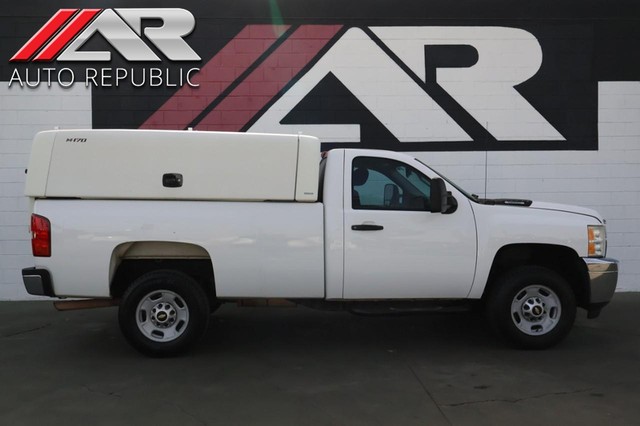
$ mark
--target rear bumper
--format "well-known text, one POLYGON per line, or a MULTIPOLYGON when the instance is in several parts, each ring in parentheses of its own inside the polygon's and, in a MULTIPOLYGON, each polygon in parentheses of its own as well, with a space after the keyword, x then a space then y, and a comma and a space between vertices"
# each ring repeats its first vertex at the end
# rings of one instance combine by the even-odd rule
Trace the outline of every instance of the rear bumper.
POLYGON ((29 268, 24 268, 22 272, 23 281, 27 292, 32 295, 55 297, 50 273, 47 269, 29 268))

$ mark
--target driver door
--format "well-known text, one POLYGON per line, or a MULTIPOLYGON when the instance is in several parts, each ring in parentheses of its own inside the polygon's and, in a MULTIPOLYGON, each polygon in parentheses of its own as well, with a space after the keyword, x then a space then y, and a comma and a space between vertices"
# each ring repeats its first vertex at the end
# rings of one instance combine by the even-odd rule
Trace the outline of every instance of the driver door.
POLYGON ((468 199, 450 187, 458 202, 458 210, 450 214, 430 213, 430 178, 435 174, 417 162, 407 164, 405 156, 394 158, 392 153, 385 152, 378 156, 370 151, 347 151, 345 159, 344 238, 344 299, 389 299, 458 298, 465 297, 470 290, 474 276, 476 256, 476 237, 475 222, 468 199))

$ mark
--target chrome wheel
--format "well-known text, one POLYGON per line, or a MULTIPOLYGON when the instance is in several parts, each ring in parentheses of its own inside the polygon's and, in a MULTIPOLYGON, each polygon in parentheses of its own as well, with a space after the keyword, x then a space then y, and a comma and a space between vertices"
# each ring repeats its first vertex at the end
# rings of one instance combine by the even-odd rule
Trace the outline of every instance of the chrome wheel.
POLYGON ((172 291, 166 290, 158 290, 150 293, 143 297, 137 307, 136 312, 136 322, 139 329, 143 335, 151 340, 158 342, 169 342, 174 340, 181 336, 187 328, 189 320, 189 310, 187 305, 183 298, 172 291))
POLYGON ((538 285, 530 285, 519 291, 513 299, 511 305, 511 318, 513 322, 519 330, 528 335, 543 335, 548 333, 555 328, 560 320, 562 312, 560 299, 556 293, 546 286, 538 285))

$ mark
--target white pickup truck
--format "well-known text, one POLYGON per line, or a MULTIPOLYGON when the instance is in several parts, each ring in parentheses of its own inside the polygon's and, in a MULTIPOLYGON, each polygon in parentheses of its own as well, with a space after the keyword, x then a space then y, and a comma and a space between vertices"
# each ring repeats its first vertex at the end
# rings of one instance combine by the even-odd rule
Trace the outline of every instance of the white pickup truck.
POLYGON ((614 294, 618 272, 617 261, 606 258, 605 222, 597 212, 585 208, 512 199, 489 200, 470 195, 413 156, 380 150, 334 149, 321 157, 319 140, 310 136, 177 131, 105 130, 56 130, 36 134, 27 175, 26 194, 32 201, 31 231, 35 267, 23 269, 23 281, 29 294, 90 299, 64 302, 84 306, 119 303, 119 322, 125 338, 141 352, 155 356, 173 355, 191 348, 206 329, 210 314, 223 302, 282 299, 312 307, 375 313, 458 309, 481 305, 497 332, 517 347, 544 348, 556 344, 571 330, 578 306, 587 309, 589 318, 597 316, 614 294))

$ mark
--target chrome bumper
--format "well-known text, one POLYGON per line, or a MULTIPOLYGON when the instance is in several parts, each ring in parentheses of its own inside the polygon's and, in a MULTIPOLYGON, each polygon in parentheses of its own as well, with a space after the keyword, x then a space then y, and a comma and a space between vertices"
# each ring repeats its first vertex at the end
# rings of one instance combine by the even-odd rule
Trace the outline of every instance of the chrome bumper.
POLYGON ((583 258, 587 267, 590 283, 590 304, 605 304, 610 301, 615 291, 618 275, 618 261, 613 259, 601 258, 583 258))

